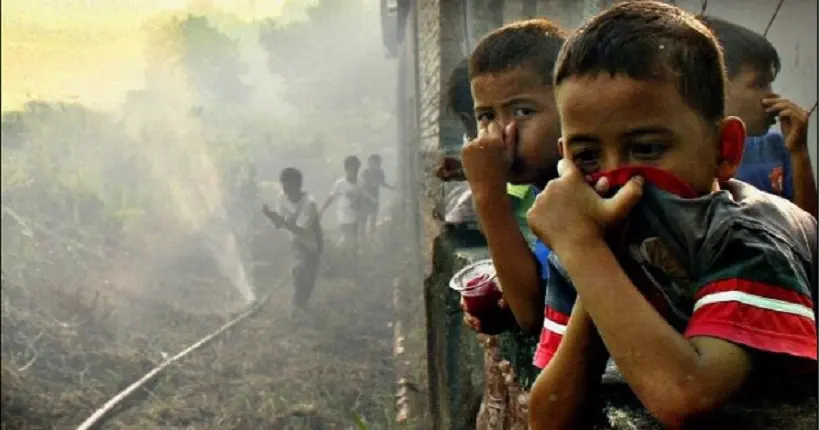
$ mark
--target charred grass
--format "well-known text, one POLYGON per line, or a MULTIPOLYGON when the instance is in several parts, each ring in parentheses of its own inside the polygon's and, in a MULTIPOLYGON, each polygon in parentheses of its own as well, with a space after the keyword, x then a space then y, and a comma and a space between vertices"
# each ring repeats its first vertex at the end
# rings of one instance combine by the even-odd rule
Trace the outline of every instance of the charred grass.
MULTIPOLYGON (((319 278, 307 313, 292 315, 290 305, 291 287, 284 264, 261 265, 253 276, 259 292, 273 289, 272 298, 254 315, 213 343, 179 361, 127 402, 102 427, 109 429, 298 429, 394 428, 394 399, 396 380, 393 358, 393 322, 392 286, 402 263, 394 249, 387 260, 378 245, 364 256, 359 280, 332 275, 319 278)), ((193 280, 167 278, 145 294, 117 298, 110 285, 67 285, 45 280, 27 285, 2 281, 2 429, 53 429, 74 428, 111 397, 155 366, 224 323, 237 311, 236 298, 224 292, 232 287, 219 277, 200 276, 193 280), (173 304, 162 300, 161 290, 184 284, 189 288, 173 304), (184 301, 233 304, 202 312, 202 306, 180 306, 184 301)), ((329 250, 329 261, 337 257, 329 250)))

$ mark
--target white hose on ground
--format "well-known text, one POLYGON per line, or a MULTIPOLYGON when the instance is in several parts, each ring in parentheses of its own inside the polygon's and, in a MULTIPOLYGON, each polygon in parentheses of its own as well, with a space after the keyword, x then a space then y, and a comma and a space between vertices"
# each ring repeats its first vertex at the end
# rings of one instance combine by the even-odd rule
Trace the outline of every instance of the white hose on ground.
POLYGON ((271 296, 273 292, 290 277, 284 275, 277 283, 275 287, 258 300, 252 304, 243 312, 217 329, 172 357, 168 358, 162 363, 147 373, 141 378, 114 396, 107 402, 86 419, 83 423, 78 426, 76 430, 88 430, 96 428, 109 413, 119 404, 133 394, 140 388, 152 380, 170 365, 198 349, 204 346, 224 332, 241 322, 258 311, 261 307, 271 296))

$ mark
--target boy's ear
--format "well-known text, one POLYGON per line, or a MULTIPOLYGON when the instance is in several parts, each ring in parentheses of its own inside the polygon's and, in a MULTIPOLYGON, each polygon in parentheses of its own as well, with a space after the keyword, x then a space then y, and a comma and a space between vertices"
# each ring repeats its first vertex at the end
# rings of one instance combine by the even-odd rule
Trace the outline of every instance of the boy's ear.
POLYGON ((745 143, 746 135, 745 125, 740 118, 731 116, 723 119, 719 124, 718 137, 718 154, 719 156, 717 177, 719 181, 726 181, 734 177, 742 158, 745 143))

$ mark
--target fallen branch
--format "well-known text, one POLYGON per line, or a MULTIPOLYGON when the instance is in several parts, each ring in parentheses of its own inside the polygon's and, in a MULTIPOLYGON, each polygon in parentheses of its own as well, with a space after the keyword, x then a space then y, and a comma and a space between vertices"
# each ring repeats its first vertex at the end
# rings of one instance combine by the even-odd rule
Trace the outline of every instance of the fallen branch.
POLYGON ((32 358, 24 365, 17 371, 20 372, 25 372, 35 362, 38 357, 38 352, 35 347, 35 345, 39 339, 43 336, 44 332, 45 331, 41 330, 28 345, 27 352, 32 352, 32 358))
POLYGON ((98 258, 102 259, 104 257, 100 253, 92 250, 75 240, 67 237, 38 223, 31 221, 27 221, 21 216, 7 206, 3 205, 1 209, 5 212, 18 223, 23 230, 23 235, 33 239, 35 230, 66 243, 66 242, 73 246, 77 249, 98 258))

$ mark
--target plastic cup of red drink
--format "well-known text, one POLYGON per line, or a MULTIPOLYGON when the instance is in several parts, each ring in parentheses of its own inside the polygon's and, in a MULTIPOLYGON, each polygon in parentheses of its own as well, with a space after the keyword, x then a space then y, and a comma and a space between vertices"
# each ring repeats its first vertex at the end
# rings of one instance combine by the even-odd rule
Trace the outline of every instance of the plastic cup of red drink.
POLYGON ((491 260, 487 259, 477 262, 465 267, 453 276, 450 282, 450 288, 460 293, 465 303, 466 311, 480 319, 484 316, 488 316, 500 310, 498 303, 502 296, 502 290, 497 281, 495 269, 491 260))

